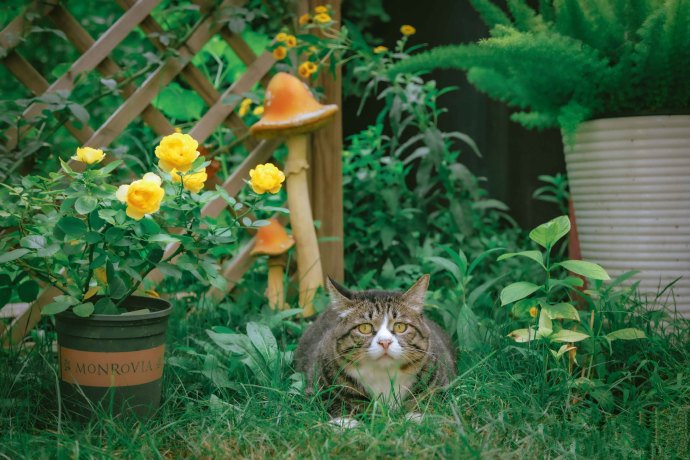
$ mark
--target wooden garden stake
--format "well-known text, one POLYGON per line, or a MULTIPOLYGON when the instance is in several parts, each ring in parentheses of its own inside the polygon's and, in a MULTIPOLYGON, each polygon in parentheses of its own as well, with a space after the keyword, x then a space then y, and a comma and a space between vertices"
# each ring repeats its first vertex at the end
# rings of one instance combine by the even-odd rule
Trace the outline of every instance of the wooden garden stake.
POLYGON ((263 118, 250 128, 250 133, 259 138, 285 137, 288 150, 288 156, 284 170, 287 180, 286 186, 293 233, 297 246, 297 262, 300 286, 299 301, 306 317, 314 314, 313 298, 318 287, 323 285, 323 277, 320 256, 309 196, 307 172, 309 166, 307 158, 308 133, 316 130, 333 117, 338 110, 337 105, 321 105, 313 96, 307 86, 294 76, 286 73, 278 73, 269 82, 266 92, 263 118))

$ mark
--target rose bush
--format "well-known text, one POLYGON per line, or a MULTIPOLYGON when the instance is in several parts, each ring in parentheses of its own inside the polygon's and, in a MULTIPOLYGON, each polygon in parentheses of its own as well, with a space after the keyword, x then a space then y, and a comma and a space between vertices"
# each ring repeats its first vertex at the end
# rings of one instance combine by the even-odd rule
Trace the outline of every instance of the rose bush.
MULTIPOLYGON (((124 170, 122 160, 100 163, 107 156, 100 150, 80 147, 73 158, 85 165, 81 173, 63 162, 61 171, 42 176, 26 176, 17 184, 0 187, 0 261, 3 271, 0 287, 0 307, 14 299, 30 302, 36 299, 41 288, 50 285, 62 292, 42 310, 44 314, 54 314, 70 309, 78 315, 123 313, 120 304, 140 288, 147 275, 156 269, 166 276, 180 278, 186 271, 203 283, 224 289, 226 283, 211 252, 213 248, 236 244, 240 227, 259 227, 266 222, 249 219, 261 205, 261 197, 249 197, 249 204, 243 206, 219 187, 214 191, 204 191, 207 161, 199 155, 197 141, 187 134, 176 133, 163 138, 155 150, 160 169, 119 187, 111 183, 114 172, 124 170), (223 219, 204 217, 201 211, 205 204, 218 199, 224 200, 238 213, 223 219)), ((280 190, 282 173, 273 165, 261 165, 264 190, 275 194, 280 190)))

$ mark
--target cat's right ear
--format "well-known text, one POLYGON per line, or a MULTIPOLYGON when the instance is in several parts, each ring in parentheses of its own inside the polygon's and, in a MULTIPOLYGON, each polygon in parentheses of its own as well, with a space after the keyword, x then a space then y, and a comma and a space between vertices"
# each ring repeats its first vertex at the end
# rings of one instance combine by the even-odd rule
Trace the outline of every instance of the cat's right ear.
POLYGON ((342 307, 343 308, 347 306, 351 300, 352 294, 348 289, 344 287, 334 280, 329 276, 326 283, 328 292, 329 292, 331 300, 331 304, 338 309, 342 307))

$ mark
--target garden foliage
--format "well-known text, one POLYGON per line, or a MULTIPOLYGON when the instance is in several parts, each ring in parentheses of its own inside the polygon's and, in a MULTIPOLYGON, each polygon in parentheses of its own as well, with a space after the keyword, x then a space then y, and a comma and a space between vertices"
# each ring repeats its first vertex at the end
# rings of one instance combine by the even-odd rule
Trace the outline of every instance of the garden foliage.
POLYGON ((580 122, 594 118, 658 112, 669 113, 686 109, 690 104, 690 4, 687 0, 608 0, 604 1, 572 0, 543 0, 535 10, 525 0, 511 0, 507 2, 509 13, 505 12, 490 0, 472 0, 473 4, 489 28, 491 36, 474 44, 444 46, 416 55, 394 67, 392 73, 427 71, 436 68, 458 68, 468 71, 467 77, 479 90, 518 109, 511 118, 529 128, 561 127, 566 133, 572 133, 580 122))

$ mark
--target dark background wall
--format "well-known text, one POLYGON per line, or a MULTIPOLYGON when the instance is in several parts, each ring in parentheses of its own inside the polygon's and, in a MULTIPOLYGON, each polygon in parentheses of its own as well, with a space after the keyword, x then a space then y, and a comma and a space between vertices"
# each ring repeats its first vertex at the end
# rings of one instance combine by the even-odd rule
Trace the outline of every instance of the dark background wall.
MULTIPOLYGON (((530 228, 558 214, 557 206, 532 199, 532 192, 541 185, 537 178, 540 174, 552 174, 565 171, 560 134, 557 130, 529 131, 509 120, 510 110, 501 103, 493 101, 477 91, 466 81, 465 74, 460 71, 436 71, 426 77, 437 80, 439 87, 458 86, 458 90, 442 96, 441 103, 449 110, 441 119, 441 129, 445 131, 462 131, 474 139, 483 155, 480 160, 468 151, 462 161, 476 174, 487 178, 485 185, 493 197, 502 201, 510 207, 512 215, 523 228, 530 228)), ((427 44, 431 46, 472 42, 488 35, 487 29, 467 0, 384 0, 384 8, 392 18, 388 23, 378 21, 367 31, 383 40, 381 44, 392 46, 400 36, 399 27, 404 24, 416 26, 417 32, 411 39, 412 44, 427 44)), ((344 136, 355 133, 374 122, 375 109, 358 117, 356 113, 359 101, 353 98, 346 98, 344 102, 344 136)), ((348 15, 348 1, 343 1, 343 13, 346 19, 348 15)))

